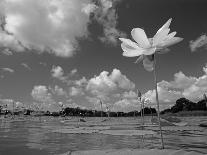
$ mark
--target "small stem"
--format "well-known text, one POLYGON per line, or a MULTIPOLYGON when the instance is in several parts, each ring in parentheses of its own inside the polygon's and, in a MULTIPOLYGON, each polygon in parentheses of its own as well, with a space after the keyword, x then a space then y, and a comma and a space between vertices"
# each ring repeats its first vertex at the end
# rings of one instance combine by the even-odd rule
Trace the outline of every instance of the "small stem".
POLYGON ((154 67, 154 78, 155 86, 156 96, 157 108, 157 112, 159 127, 161 139, 161 143, 162 149, 164 149, 164 145, 162 131, 160 120, 160 115, 159 102, 158 95, 157 82, 156 67, 156 57, 154 53, 154 65, 153 63, 154 67))
POLYGON ((145 109, 144 105, 144 101, 142 101, 142 105, 143 113, 143 126, 144 124, 144 113, 145 115, 144 111, 144 107, 145 109))

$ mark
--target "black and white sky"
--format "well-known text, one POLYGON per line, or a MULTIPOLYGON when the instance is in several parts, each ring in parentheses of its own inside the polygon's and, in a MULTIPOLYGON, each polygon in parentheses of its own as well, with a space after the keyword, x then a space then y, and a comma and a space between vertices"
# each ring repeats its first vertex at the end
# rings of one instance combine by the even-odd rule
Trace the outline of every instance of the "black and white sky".
POLYGON ((131 38, 130 32, 134 28, 138 27, 144 29, 148 36, 152 37, 157 31, 168 19, 172 18, 172 22, 170 26, 171 31, 177 31, 177 36, 185 39, 180 43, 170 47, 170 52, 166 54, 158 55, 157 59, 158 71, 158 85, 159 97, 162 109, 172 106, 178 98, 185 97, 195 102, 202 98, 203 94, 207 92, 207 35, 207 1, 205 0, 0 0, 0 96, 1 104, 9 104, 15 101, 17 106, 23 104, 26 106, 37 104, 46 109, 51 111, 55 111, 59 109, 60 105, 93 109, 100 109, 99 98, 103 100, 104 106, 108 106, 115 111, 128 111, 136 109, 139 110, 139 105, 136 99, 136 90, 138 89, 151 101, 148 106, 155 107, 155 97, 153 76, 152 72, 147 72, 143 67, 141 63, 135 64, 136 58, 129 58, 122 56, 121 42, 117 39, 120 37, 131 38))

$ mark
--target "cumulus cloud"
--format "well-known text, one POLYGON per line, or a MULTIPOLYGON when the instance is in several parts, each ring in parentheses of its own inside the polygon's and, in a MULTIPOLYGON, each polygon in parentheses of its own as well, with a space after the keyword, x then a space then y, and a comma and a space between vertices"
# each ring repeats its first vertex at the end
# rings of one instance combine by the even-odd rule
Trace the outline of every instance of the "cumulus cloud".
POLYGON ((189 45, 192 52, 194 52, 198 49, 204 47, 206 50, 207 46, 207 37, 205 33, 204 35, 202 35, 195 40, 193 40, 195 41, 191 40, 189 45))
POLYGON ((0 106, 4 107, 2 108, 6 108, 6 109, 11 111, 16 110, 21 110, 25 108, 23 107, 25 107, 23 103, 18 101, 14 101, 13 99, 5 99, 1 98, 0 101, 0 106))
MULTIPOLYGON (((158 83, 158 88, 159 100, 161 104, 161 109, 167 108, 168 107, 174 104, 176 100, 182 97, 184 97, 191 100, 196 102, 197 101, 203 98, 203 94, 207 92, 207 67, 203 67, 203 71, 204 73, 203 75, 199 77, 195 77, 187 76, 183 73, 181 72, 176 73, 174 76, 174 80, 169 82, 167 81, 162 81, 158 83)), ((150 90, 144 94, 147 98, 149 98, 153 106, 154 105, 155 106, 156 101, 155 90, 150 90)))
POLYGON ((127 91, 122 94, 123 99, 124 98, 131 99, 136 99, 137 97, 137 96, 136 92, 135 92, 131 90, 129 91, 127 93, 127 91))
POLYGON ((71 95, 69 96, 79 96, 84 95, 84 92, 82 88, 75 87, 71 87, 70 90, 69 94, 71 95))
POLYGON ((93 20, 97 21, 103 28, 103 36, 99 38, 104 42, 116 43, 118 37, 123 36, 121 35, 125 34, 117 29, 117 22, 116 5, 120 0, 59 0, 49 0, 45 1, 39 0, 2 0, 0 10, 1 10, 0 15, 0 46, 18 52, 31 50, 36 51, 40 53, 45 52, 51 53, 57 56, 64 57, 70 57, 74 55, 74 51, 78 49, 79 45, 77 40, 80 38, 85 38, 89 36, 88 26, 91 22, 93 20), (90 16, 93 12, 94 16, 90 16))
MULTIPOLYGON (((162 110, 174 105, 176 100, 182 97, 183 97, 182 92, 179 91, 169 90, 168 89, 164 87, 159 87, 158 85, 158 92, 159 96, 160 108, 162 110)), ((149 103, 148 106, 156 108, 157 107, 156 102, 156 95, 155 90, 150 90, 148 91, 143 95, 151 101, 149 103)))
POLYGON ((39 62, 39 64, 45 67, 46 65, 47 67, 47 63, 45 62, 39 62))
POLYGON ((88 81, 85 77, 80 78, 82 79, 76 80, 75 79, 74 84, 80 87, 85 87, 87 85, 88 81))
POLYGON ((183 89, 187 88, 193 84, 194 82, 195 84, 196 78, 197 77, 186 76, 184 73, 180 71, 180 72, 174 74, 174 80, 169 82, 165 81, 164 80, 159 83, 158 82, 158 86, 165 88, 174 89, 183 89))
POLYGON ((50 88, 50 89, 54 95, 65 97, 67 98, 67 96, 68 96, 66 91, 62 88, 57 85, 55 85, 54 88, 50 88))
POLYGON ((21 63, 21 67, 22 66, 27 69, 31 71, 32 70, 30 66, 29 65, 25 63, 21 63))
POLYGON ((101 72, 99 76, 95 76, 95 77, 90 79, 88 82, 86 89, 92 93, 92 94, 97 95, 107 95, 111 93, 120 89, 125 90, 132 90, 135 88, 135 84, 129 80, 126 76, 121 73, 120 70, 116 69, 113 69, 112 73, 110 74, 106 71, 101 72))
POLYGON ((52 98, 52 94, 51 94, 46 86, 42 85, 37 85, 39 86, 34 86, 33 91, 32 89, 31 96, 32 96, 34 100, 45 103, 53 103, 54 101, 52 98))
POLYGON ((64 75, 64 71, 61 66, 53 66, 51 70, 51 74, 53 78, 60 79, 58 80, 65 81, 66 79, 66 77, 64 75))
POLYGON ((82 106, 74 102, 70 104, 67 104, 67 107, 74 108, 75 108, 88 109, 84 106, 82 106))
POLYGON ((138 100, 134 99, 122 99, 124 100, 120 100, 116 102, 115 102, 111 110, 114 111, 119 111, 128 112, 133 111, 137 110, 136 111, 140 110, 140 102, 139 104, 138 100))
MULTIPOLYGON (((33 106, 35 110, 41 110, 48 111, 52 112, 61 110, 61 106, 54 100, 52 92, 56 91, 56 92, 60 93, 60 91, 57 91, 61 89, 58 87, 56 87, 56 90, 51 91, 50 88, 45 87, 47 86, 41 85, 36 85, 38 86, 34 86, 32 91, 31 94, 31 95, 35 101, 32 106, 33 106)), ((55 94, 58 95, 63 95, 61 94, 55 94)))
MULTIPOLYGON (((3 53, 8 54, 8 53, 11 54, 11 51, 21 52, 24 51, 24 47, 21 44, 15 37, 15 36, 10 33, 7 31, 5 31, 5 28, 6 22, 4 17, 3 14, 0 13, 0 47, 6 50, 3 50, 3 53)), ((1 5, 0 9, 4 8, 1 6, 4 6, 2 2, 0 4, 1 5)))
POLYGON ((117 38, 121 37, 125 37, 126 35, 125 33, 117 29, 117 22, 118 16, 116 12, 116 8, 117 4, 122 0, 97 0, 97 7, 94 13, 94 17, 93 17, 97 22, 103 26, 103 36, 99 37, 99 39, 103 42, 108 43, 114 45, 118 44, 117 43, 117 38))
POLYGON ((14 73, 14 70, 10 68, 1 68, 1 70, 5 72, 14 73))
POLYGON ((13 104, 15 104, 15 101, 12 99, 2 99, 1 97, 0 101, 0 105, 9 110, 13 110, 13 104))
POLYGON ((72 70, 71 69, 70 75, 72 76, 76 74, 78 70, 76 68, 72 70))
POLYGON ((10 42, 16 43, 17 46, 22 45, 28 49, 35 49, 42 52, 45 51, 52 53, 58 56, 69 57, 73 55, 73 51, 78 47, 76 38, 80 37, 84 37, 88 35, 87 25, 90 22, 89 17, 89 13, 94 9, 89 8, 85 11, 88 3, 89 5, 91 0, 84 0, 86 1, 78 0, 61 0, 63 1, 55 0, 44 1, 38 0, 35 1, 31 0, 24 0, 18 1, 8 0, 4 0, 4 8, 5 23, 4 27, 5 31, 11 34, 10 42))

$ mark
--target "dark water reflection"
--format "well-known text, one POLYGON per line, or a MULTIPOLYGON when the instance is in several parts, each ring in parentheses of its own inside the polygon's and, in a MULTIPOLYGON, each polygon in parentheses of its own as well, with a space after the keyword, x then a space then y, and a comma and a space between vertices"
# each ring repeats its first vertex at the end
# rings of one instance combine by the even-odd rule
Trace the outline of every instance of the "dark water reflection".
MULTIPOLYGON (((106 135, 97 133, 85 134, 69 134, 57 132, 52 132, 57 129, 68 128, 74 126, 88 126, 96 122, 96 125, 99 125, 100 118, 86 118, 87 122, 83 123, 78 122, 78 118, 70 118, 70 120, 64 122, 60 122, 62 118, 53 118, 45 117, 41 118, 40 122, 38 118, 27 117, 29 118, 15 118, 14 120, 8 119, 0 119, 0 155, 20 155, 35 155, 60 154, 68 151, 79 150, 99 149, 103 150, 106 149, 141 148, 156 148, 160 147, 159 134, 151 136, 118 136, 106 135)), ((205 153, 207 152, 207 128, 198 127, 199 122, 207 121, 207 117, 197 117, 193 118, 187 117, 182 119, 188 122, 191 128, 188 130, 167 130, 163 131, 165 144, 167 148, 179 149, 192 150, 200 152, 205 153)), ((121 127, 122 129, 126 128, 137 129, 141 121, 137 118, 114 118, 102 125, 106 125, 115 128, 121 127)), ((147 118, 146 121, 150 121, 147 118)))

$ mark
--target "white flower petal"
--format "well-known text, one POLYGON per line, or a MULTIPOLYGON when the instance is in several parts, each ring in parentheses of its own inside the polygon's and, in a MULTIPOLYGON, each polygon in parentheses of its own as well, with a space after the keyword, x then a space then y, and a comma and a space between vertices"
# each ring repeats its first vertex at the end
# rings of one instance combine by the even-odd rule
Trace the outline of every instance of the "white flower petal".
POLYGON ((149 40, 148 39, 144 30, 140 28, 134 28, 133 30, 132 28, 131 34, 134 40, 137 42, 139 46, 145 48, 149 48, 150 46, 149 40))
POLYGON ((175 36, 177 32, 174 32, 170 33, 167 37, 167 39, 171 39, 175 36))
POLYGON ((172 19, 171 17, 157 32, 158 33, 164 30, 164 29, 168 29, 171 23, 172 19))
POLYGON ((162 42, 163 43, 158 44, 157 47, 160 48, 165 48, 180 42, 184 39, 179 37, 178 37, 174 37, 172 38, 167 40, 162 42))
POLYGON ((135 63, 138 63, 142 61, 144 57, 142 54, 141 56, 139 56, 137 60, 136 59, 135 63))
POLYGON ((156 49, 157 48, 147 48, 149 49, 145 49, 143 52, 144 55, 151 55, 155 53, 156 49))
POLYGON ((154 60, 152 55, 150 59, 147 57, 146 56, 143 60, 143 65, 146 70, 151 72, 152 70, 153 72, 154 67, 153 62, 154 64, 154 60), (151 58, 152 58, 152 59, 151 60, 151 58))
POLYGON ((158 33, 156 33, 156 34, 153 38, 153 46, 155 46, 164 40, 168 37, 168 34, 170 30, 171 29, 167 28, 165 29, 164 29, 158 33))
POLYGON ((124 51, 122 55, 128 57, 136 57, 142 55, 142 54, 144 50, 145 49, 136 49, 132 47, 127 45, 128 44, 122 43, 121 46, 122 50, 124 51))
POLYGON ((121 38, 119 38, 123 43, 128 45, 129 46, 133 47, 134 48, 139 48, 137 43, 134 42, 129 39, 121 38))

